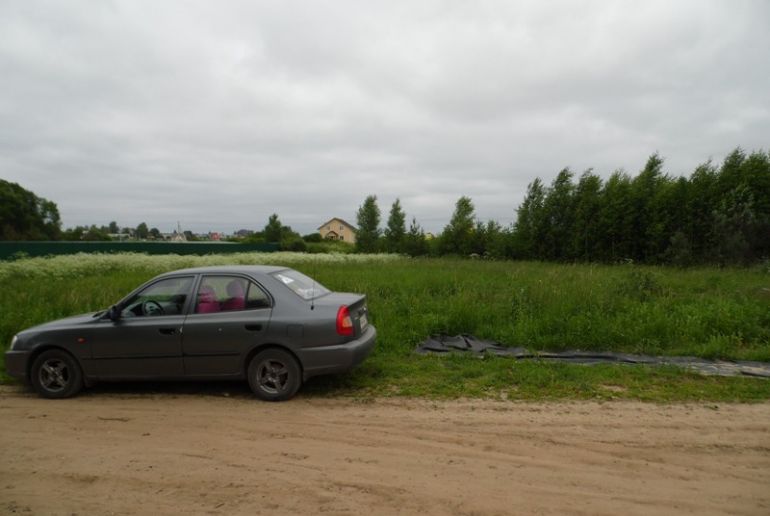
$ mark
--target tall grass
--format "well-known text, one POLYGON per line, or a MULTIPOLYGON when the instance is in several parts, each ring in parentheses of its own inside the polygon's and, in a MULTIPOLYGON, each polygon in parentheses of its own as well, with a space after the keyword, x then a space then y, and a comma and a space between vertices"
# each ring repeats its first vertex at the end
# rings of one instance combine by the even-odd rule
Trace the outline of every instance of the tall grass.
MULTIPOLYGON (((287 264, 317 279, 333 290, 367 293, 372 322, 379 330, 377 350, 360 371, 341 379, 320 380, 320 385, 343 385, 373 388, 395 382, 408 386, 414 374, 433 386, 436 377, 459 386, 470 382, 479 388, 542 377, 543 371, 556 371, 559 378, 569 377, 570 366, 539 365, 530 376, 510 376, 511 361, 494 361, 492 368, 469 379, 479 362, 460 359, 438 361, 415 356, 411 350, 428 335, 438 333, 470 333, 510 345, 539 350, 608 350, 661 355, 690 355, 708 358, 770 360, 770 269, 729 269, 701 268, 684 270, 647 266, 563 265, 528 262, 500 262, 445 259, 411 259, 392 256, 314 255, 289 253, 243 254, 215 256, 78 255, 0 263, 0 340, 5 348, 16 331, 48 320, 107 307, 142 282, 163 271, 207 264, 240 263, 287 264)), ((522 374, 534 366, 518 366, 514 369, 522 374)), ((431 387, 433 393, 444 391, 445 386, 431 387)))
POLYGON ((345 267, 297 266, 334 289, 367 292, 373 321, 382 331, 383 351, 407 353, 421 340, 433 333, 470 333, 507 344, 535 349, 560 350, 567 349, 606 350, 669 355, 691 355, 710 358, 770 360, 770 273, 760 268, 750 270, 678 269, 655 267, 581 265, 559 265, 529 262, 492 262, 442 259, 438 260, 406 260, 374 265, 363 263, 345 267))

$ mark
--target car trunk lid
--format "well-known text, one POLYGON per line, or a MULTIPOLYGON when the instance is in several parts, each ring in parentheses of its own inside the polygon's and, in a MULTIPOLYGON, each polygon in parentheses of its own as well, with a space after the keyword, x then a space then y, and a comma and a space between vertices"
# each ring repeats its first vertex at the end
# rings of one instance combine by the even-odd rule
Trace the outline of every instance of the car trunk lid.
POLYGON ((365 295, 353 293, 345 293, 333 292, 328 295, 315 299, 313 303, 317 306, 328 306, 333 308, 337 308, 341 306, 346 306, 353 323, 355 338, 361 336, 368 326, 368 309, 365 295))

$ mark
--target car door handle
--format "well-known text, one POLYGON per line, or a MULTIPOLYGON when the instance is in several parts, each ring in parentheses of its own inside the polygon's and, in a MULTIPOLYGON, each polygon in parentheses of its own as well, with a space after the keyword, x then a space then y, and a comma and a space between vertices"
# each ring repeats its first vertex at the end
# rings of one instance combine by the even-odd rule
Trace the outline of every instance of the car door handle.
POLYGON ((262 325, 260 324, 247 324, 246 326, 245 324, 245 329, 249 331, 261 331, 262 327, 262 325))
POLYGON ((159 332, 162 334, 167 335, 172 335, 176 334, 176 329, 174 328, 159 328, 159 332))

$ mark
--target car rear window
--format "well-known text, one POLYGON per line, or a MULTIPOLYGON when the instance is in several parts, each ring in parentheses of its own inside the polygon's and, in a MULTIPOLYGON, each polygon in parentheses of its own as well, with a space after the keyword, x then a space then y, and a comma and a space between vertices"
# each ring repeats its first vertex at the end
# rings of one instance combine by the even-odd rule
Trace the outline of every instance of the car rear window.
POLYGON ((308 300, 316 298, 331 293, 328 289, 313 279, 295 270, 284 270, 271 274, 278 280, 303 299, 308 300))

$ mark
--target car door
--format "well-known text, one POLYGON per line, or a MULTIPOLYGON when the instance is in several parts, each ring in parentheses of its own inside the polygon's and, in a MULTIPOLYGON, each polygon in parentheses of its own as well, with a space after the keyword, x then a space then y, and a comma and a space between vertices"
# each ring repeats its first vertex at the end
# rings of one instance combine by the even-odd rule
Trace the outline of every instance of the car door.
POLYGON ((147 286, 119 306, 121 316, 115 321, 106 318, 99 322, 94 329, 91 342, 93 371, 99 378, 175 378, 184 376, 181 342, 184 319, 195 279, 194 275, 162 278, 147 286))
POLYGON ((272 308, 272 301, 267 292, 252 280, 244 276, 221 274, 203 275, 195 297, 195 301, 185 321, 182 341, 184 369, 187 376, 197 377, 212 376, 236 376, 242 373, 244 356, 252 349, 263 342, 270 319, 272 308))

